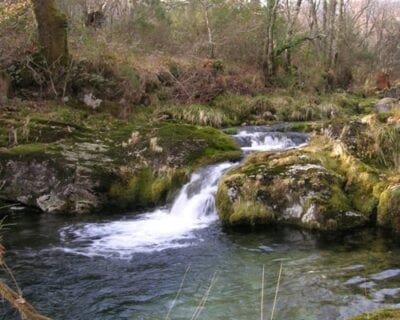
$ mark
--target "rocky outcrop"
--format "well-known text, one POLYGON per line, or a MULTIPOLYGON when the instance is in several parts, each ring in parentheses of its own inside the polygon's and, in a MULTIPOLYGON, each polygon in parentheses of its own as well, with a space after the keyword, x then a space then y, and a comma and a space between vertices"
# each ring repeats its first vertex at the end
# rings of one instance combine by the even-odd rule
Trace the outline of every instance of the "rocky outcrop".
POLYGON ((185 182, 189 174, 198 167, 206 164, 240 157, 240 147, 227 135, 215 129, 169 123, 159 123, 154 127, 147 127, 145 122, 139 129, 128 122, 122 122, 110 119, 95 131, 90 128, 81 127, 75 124, 52 121, 33 120, 29 118, 20 122, 23 126, 13 130, 18 134, 20 143, 1 148, 1 143, 6 144, 8 140, 0 134, 0 200, 38 208, 43 212, 81 214, 107 209, 115 211, 132 210, 162 204, 185 182))
POLYGON ((309 229, 322 230, 343 230, 365 225, 368 221, 368 215, 359 212, 352 206, 352 202, 344 190, 344 178, 327 168, 312 152, 305 150, 298 150, 278 154, 268 153, 253 156, 241 166, 227 174, 220 183, 217 198, 217 203, 222 223, 229 226, 253 226, 273 224, 284 224, 295 225, 309 229))
MULTIPOLYGON (((110 181, 106 179, 107 173, 111 176, 115 168, 108 166, 109 170, 99 166, 90 166, 88 162, 84 161, 80 164, 71 158, 73 152, 69 151, 55 152, 51 150, 36 150, 32 152, 24 153, 20 149, 18 153, 6 152, 0 155, 0 198, 12 202, 17 202, 27 206, 35 207, 46 213, 64 213, 81 214, 95 211, 106 205, 107 194, 103 192, 110 187, 110 181)), ((107 164, 107 158, 103 158, 100 163, 107 164)), ((96 155, 92 154, 92 159, 96 155)))
POLYGON ((262 224, 290 224, 312 229, 329 230, 354 228, 370 222, 400 233, 400 183, 398 155, 400 148, 400 133, 397 127, 386 123, 374 114, 359 120, 334 119, 323 126, 307 147, 301 149, 276 154, 268 153, 255 155, 223 178, 219 187, 217 203, 223 223, 228 226, 245 225, 256 226, 262 224))

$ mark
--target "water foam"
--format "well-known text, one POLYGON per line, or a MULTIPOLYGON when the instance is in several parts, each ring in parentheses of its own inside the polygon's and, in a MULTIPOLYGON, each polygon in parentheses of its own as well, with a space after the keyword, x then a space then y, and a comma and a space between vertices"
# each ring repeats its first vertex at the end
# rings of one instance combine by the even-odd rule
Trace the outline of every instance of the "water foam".
POLYGON ((134 219, 110 222, 85 224, 67 227, 61 230, 62 240, 70 245, 65 251, 92 256, 96 255, 130 257, 132 253, 160 251, 169 248, 176 248, 188 246, 196 239, 194 231, 207 227, 218 219, 215 204, 215 194, 217 190, 217 184, 219 179, 225 171, 234 165, 233 163, 223 163, 218 165, 209 166, 192 175, 190 182, 185 185, 179 194, 170 210, 164 208, 140 215, 134 219))
POLYGON ((242 150, 247 151, 278 151, 287 150, 295 148, 301 147, 307 144, 307 139, 305 135, 300 135, 292 134, 292 135, 276 132, 251 132, 246 130, 242 130, 234 137, 238 140, 242 147, 242 150))
MULTIPOLYGON (((166 249, 186 247, 202 240, 195 231, 208 227, 218 219, 215 203, 215 197, 218 182, 222 175, 236 164, 228 162, 209 166, 193 174, 190 181, 184 186, 170 208, 160 208, 154 211, 139 215, 132 219, 100 223, 80 224, 66 227, 61 230, 61 239, 64 245, 61 249, 68 252, 92 256, 117 256, 125 258, 131 257, 133 253, 162 251, 166 249)), ((252 132, 243 130, 235 136, 244 151, 266 151, 283 150, 297 147, 306 143, 306 137, 295 135, 291 137, 287 134, 272 132, 252 132)))

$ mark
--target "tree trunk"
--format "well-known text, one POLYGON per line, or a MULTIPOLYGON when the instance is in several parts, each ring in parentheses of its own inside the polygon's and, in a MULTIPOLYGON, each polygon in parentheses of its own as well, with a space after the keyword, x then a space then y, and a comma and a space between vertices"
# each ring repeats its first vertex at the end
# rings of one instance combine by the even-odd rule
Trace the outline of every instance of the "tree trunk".
POLYGON ((49 66, 53 66, 56 62, 62 65, 67 65, 69 57, 67 39, 67 21, 66 16, 57 10, 54 0, 32 0, 35 14, 38 26, 39 40, 43 53, 49 66))
POLYGON ((211 59, 215 59, 215 45, 214 40, 213 31, 210 24, 209 17, 209 9, 211 5, 209 1, 207 0, 201 0, 200 3, 203 8, 204 14, 204 20, 206 25, 208 40, 208 57, 211 59))
POLYGON ((336 49, 336 34, 337 36, 336 29, 337 25, 336 24, 336 16, 337 4, 337 0, 331 0, 330 4, 329 21, 329 31, 328 52, 328 69, 332 69, 334 66, 335 57, 336 49))
POLYGON ((264 45, 263 63, 263 67, 264 81, 266 85, 270 84, 271 78, 275 75, 276 69, 275 63, 274 48, 274 34, 275 24, 279 0, 270 0, 270 4, 268 10, 268 14, 267 33, 264 45))
MULTIPOLYGON (((288 9, 288 19, 289 25, 287 34, 286 38, 286 42, 290 42, 294 34, 295 26, 297 22, 301 7, 302 3, 302 0, 297 0, 296 6, 295 9, 294 14, 292 17, 290 10, 291 12, 290 4, 289 6, 289 1, 287 1, 288 9)), ((292 54, 291 47, 289 47, 286 51, 285 56, 286 62, 285 66, 285 70, 288 74, 290 72, 292 63, 292 54)))
POLYGON ((323 41, 322 44, 324 54, 324 58, 327 59, 328 53, 328 49, 327 51, 328 45, 328 4, 327 0, 323 0, 323 10, 322 27, 322 31, 324 35, 323 41))
POLYGON ((215 57, 215 45, 213 39, 213 35, 209 20, 209 16, 208 11, 209 8, 208 5, 205 5, 204 10, 204 15, 207 29, 208 39, 209 53, 209 57, 210 59, 214 59, 215 57))
POLYGON ((309 14, 310 22, 310 32, 312 36, 315 40, 313 42, 318 59, 320 62, 321 56, 321 45, 319 36, 317 39, 316 35, 320 32, 318 23, 317 8, 317 3, 313 0, 309 0, 310 10, 309 14))

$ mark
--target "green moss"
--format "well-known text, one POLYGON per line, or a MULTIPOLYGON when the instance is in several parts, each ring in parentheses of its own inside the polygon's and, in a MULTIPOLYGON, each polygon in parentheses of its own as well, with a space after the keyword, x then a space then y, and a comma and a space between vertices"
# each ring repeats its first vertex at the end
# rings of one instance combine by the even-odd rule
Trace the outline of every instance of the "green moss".
POLYGON ((379 122, 382 123, 386 123, 389 117, 393 116, 393 113, 391 112, 384 112, 380 113, 377 113, 376 116, 379 122))
POLYGON ((389 227, 393 228, 396 231, 400 231, 400 218, 399 214, 400 206, 400 186, 396 185, 388 188, 380 195, 378 207, 378 212, 377 221, 380 226, 389 227))
POLYGON ((298 132, 307 133, 315 131, 321 129, 322 125, 322 123, 316 122, 298 122, 294 123, 290 123, 287 127, 285 127, 284 131, 298 132))
POLYGON ((274 215, 271 208, 267 207, 263 205, 258 202, 250 201, 236 201, 233 206, 233 211, 229 218, 229 222, 231 226, 237 226, 244 225, 253 227, 261 225, 266 225, 272 223, 274 219, 274 215))
POLYGON ((108 194, 113 202, 117 201, 120 207, 131 208, 140 208, 152 206, 165 202, 169 195, 176 191, 186 180, 186 175, 181 171, 175 171, 156 176, 152 169, 147 166, 132 176, 124 180, 120 180, 112 184, 108 194))
POLYGON ((379 311, 372 312, 370 313, 366 313, 362 315, 350 318, 347 320, 400 320, 400 310, 381 310, 379 311))
POLYGON ((183 154, 187 153, 186 158, 187 165, 194 168, 208 164, 224 160, 234 160, 240 158, 241 154, 239 145, 230 137, 218 130, 212 128, 189 125, 167 123, 161 125, 155 134, 159 139, 159 143, 161 147, 169 152, 183 154), (181 148, 185 147, 185 150, 181 148))
POLYGON ((28 155, 45 153, 47 152, 56 153, 61 151, 61 148, 58 146, 50 144, 38 143, 33 143, 31 144, 24 144, 18 145, 9 149, 4 152, 5 155, 12 156, 24 156, 28 155))
POLYGON ((331 194, 328 201, 328 210, 331 212, 340 212, 351 211, 352 209, 351 204, 348 198, 344 193, 340 186, 336 184, 332 184, 330 185, 331 189, 331 194))
POLYGON ((226 134, 230 135, 234 135, 238 134, 238 129, 236 127, 233 127, 229 128, 223 129, 223 132, 226 134))
POLYGON ((218 212, 220 219, 222 223, 227 225, 229 221, 229 218, 233 211, 233 207, 228 195, 228 189, 226 184, 226 180, 223 178, 220 182, 219 184, 217 193, 216 198, 216 207, 218 208, 218 212))

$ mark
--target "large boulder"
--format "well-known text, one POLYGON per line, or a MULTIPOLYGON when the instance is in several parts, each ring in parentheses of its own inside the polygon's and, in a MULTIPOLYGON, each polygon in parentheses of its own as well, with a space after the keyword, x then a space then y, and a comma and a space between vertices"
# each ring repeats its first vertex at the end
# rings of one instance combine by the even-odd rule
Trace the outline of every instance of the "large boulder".
MULTIPOLYGON (((102 192, 110 187, 110 182, 106 177, 107 167, 113 170, 104 154, 98 154, 99 160, 98 165, 89 166, 87 161, 82 160, 85 156, 83 150, 77 151, 43 149, 27 150, 31 146, 18 146, 13 148, 11 152, 0 153, 0 198, 12 202, 16 202, 31 207, 35 207, 46 213, 74 213, 78 214, 96 211, 106 204, 106 195, 102 192), (73 161, 70 157, 79 152, 81 158, 80 161, 83 165, 73 161)), ((112 175, 112 170, 107 174, 112 175)))
POLYGON ((313 154, 304 150, 296 150, 279 154, 269 153, 259 154, 249 158, 244 164, 228 173, 220 182, 217 197, 217 205, 222 223, 227 226, 254 226, 274 224, 282 224, 295 225, 309 229, 324 230, 344 230, 364 225, 368 220, 367 216, 355 210, 344 190, 344 179, 325 167, 313 154))

